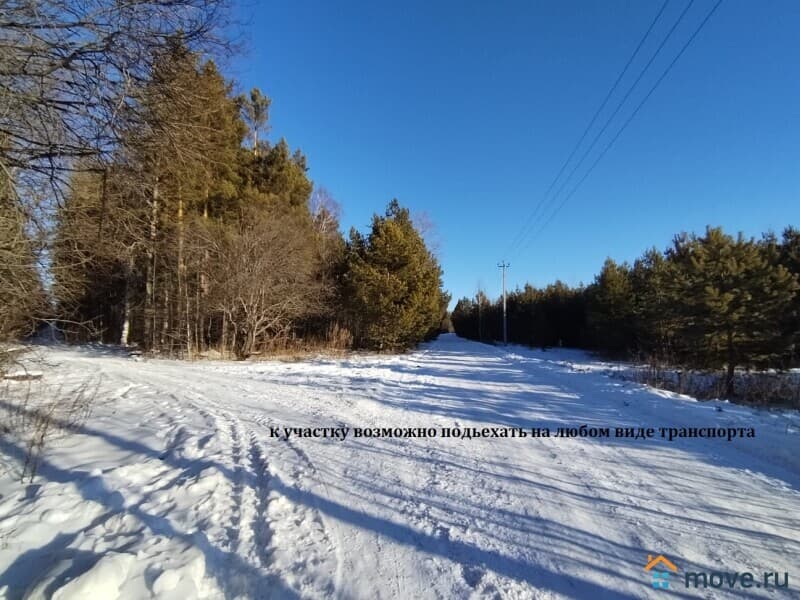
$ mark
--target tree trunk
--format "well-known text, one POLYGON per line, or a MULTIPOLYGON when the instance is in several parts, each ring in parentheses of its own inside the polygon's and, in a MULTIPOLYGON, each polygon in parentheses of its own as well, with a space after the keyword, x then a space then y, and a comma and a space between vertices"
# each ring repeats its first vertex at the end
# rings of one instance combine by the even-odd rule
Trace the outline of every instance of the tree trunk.
MULTIPOLYGON (((161 349, 165 348, 167 345, 167 340, 169 336, 170 318, 169 286, 165 286, 163 300, 163 308, 161 332, 159 345, 161 349)), ((169 349, 171 352, 171 343, 169 349)))
MULTIPOLYGON (((204 250, 203 264, 200 270, 200 289, 202 296, 206 296, 208 292, 208 284, 206 272, 209 260, 209 252, 207 246, 204 250)), ((203 222, 207 225, 209 216, 208 211, 208 200, 209 192, 208 187, 206 187, 203 214, 203 222)))
POLYGON ((156 345, 155 306, 156 282, 156 248, 158 228, 158 209, 159 195, 158 178, 156 178, 152 192, 150 224, 150 238, 146 253, 147 257, 145 280, 146 289, 145 300, 144 329, 144 344, 149 349, 153 349, 156 345))
POLYGON ((223 313, 222 327, 221 338, 221 351, 223 358, 227 358, 227 346, 228 328, 227 313, 223 313))
POLYGON ((188 286, 186 286, 185 291, 186 339, 186 344, 187 352, 190 357, 196 352, 196 343, 194 339, 191 315, 191 300, 189 295, 188 286))
MULTIPOLYGON (((120 335, 119 344, 124 346, 128 345, 128 341, 130 328, 130 308, 129 295, 126 288, 126 291, 124 305, 124 313, 123 322, 120 335)), ((129 283, 128 285, 125 287, 129 287, 129 283)))
POLYGON ((128 259, 128 264, 126 272, 125 281, 124 309, 123 322, 119 343, 121 345, 128 345, 130 341, 131 299, 133 286, 131 280, 134 269, 134 261, 132 252, 128 259))
MULTIPOLYGON (((202 263, 200 266, 196 282, 197 288, 195 295, 195 346, 197 352, 202 352, 205 347, 205 342, 204 329, 205 317, 203 311, 203 300, 208 292, 208 283, 206 273, 209 261, 209 252, 207 246, 203 253, 202 263)), ((208 206, 209 202, 209 188, 207 183, 204 192, 203 217, 204 224, 207 224, 209 216, 208 206)))
POLYGON ((194 332, 195 352, 200 353, 204 351, 203 320, 200 310, 200 278, 198 274, 196 284, 197 288, 195 292, 195 305, 194 328, 194 332))
POLYGON ((178 192, 178 210, 177 214, 178 230, 178 262, 177 285, 177 295, 176 293, 178 325, 177 330, 179 352, 190 354, 190 347, 188 297, 185 309, 181 306, 186 296, 185 285, 186 287, 185 276, 186 268, 184 252, 185 237, 184 222, 184 209, 183 205, 182 192, 179 185, 178 192), (186 339, 182 339, 184 335, 184 329, 185 327, 186 339))
POLYGON ((727 335, 727 367, 725 385, 725 394, 726 398, 733 398, 734 394, 735 361, 735 352, 733 342, 733 334, 730 330, 727 335))
POLYGON ((100 213, 98 223, 97 242, 99 246, 102 243, 103 233, 103 227, 105 219, 107 206, 107 169, 104 169, 102 174, 101 193, 101 200, 100 213))

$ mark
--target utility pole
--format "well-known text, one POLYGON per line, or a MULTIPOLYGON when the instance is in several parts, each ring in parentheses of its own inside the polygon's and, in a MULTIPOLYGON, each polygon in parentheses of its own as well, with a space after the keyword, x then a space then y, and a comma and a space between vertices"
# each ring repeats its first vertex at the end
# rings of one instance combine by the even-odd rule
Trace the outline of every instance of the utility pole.
POLYGON ((478 307, 478 325, 479 341, 482 341, 482 328, 481 326, 482 322, 481 299, 480 292, 476 296, 478 307))
POLYGON ((506 269, 512 266, 504 261, 498 264, 498 267, 502 269, 502 277, 503 299, 503 337, 504 345, 507 345, 507 330, 506 287, 506 269))
POLYGON ((480 285, 476 294, 476 299, 478 306, 478 313, 479 321, 478 325, 479 341, 483 342, 482 329, 482 301, 483 293, 480 285))

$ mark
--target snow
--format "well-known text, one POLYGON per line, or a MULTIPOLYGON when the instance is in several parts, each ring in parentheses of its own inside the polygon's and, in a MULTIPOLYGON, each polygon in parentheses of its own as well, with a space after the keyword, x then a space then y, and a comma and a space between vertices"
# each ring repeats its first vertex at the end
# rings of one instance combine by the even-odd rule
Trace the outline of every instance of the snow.
MULTIPOLYGON (((285 362, 186 362, 146 359, 100 348, 40 347, 46 384, 65 390, 91 377, 98 389, 90 418, 73 433, 58 436, 47 447, 33 485, 17 481, 25 449, 10 435, 0 439, 0 456, 7 467, 0 477, 0 598, 657 598, 665 592, 653 590, 643 569, 648 554, 665 554, 684 571, 790 572, 790 595, 800 562, 800 429, 796 412, 759 410, 717 402, 700 402, 607 375, 610 366, 574 350, 501 349, 446 335, 410 354, 285 362), (754 427, 757 437, 740 439, 519 438, 354 438, 352 427, 540 427, 579 427, 754 427), (271 437, 270 427, 351 427, 346 439, 271 437)), ((752 597, 776 597, 775 590, 749 589, 752 597)), ((735 597, 724 589, 713 591, 714 597, 735 597)), ((702 591, 681 589, 677 592, 697 596, 702 591)))

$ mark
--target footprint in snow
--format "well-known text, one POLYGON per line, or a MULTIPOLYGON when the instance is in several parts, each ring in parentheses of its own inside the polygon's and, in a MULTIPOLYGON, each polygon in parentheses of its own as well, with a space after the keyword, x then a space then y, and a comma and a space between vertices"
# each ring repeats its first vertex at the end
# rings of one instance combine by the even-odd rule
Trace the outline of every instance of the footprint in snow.
POLYGON ((462 577, 469 587, 474 589, 479 585, 485 574, 485 570, 479 566, 471 565, 461 565, 462 577))

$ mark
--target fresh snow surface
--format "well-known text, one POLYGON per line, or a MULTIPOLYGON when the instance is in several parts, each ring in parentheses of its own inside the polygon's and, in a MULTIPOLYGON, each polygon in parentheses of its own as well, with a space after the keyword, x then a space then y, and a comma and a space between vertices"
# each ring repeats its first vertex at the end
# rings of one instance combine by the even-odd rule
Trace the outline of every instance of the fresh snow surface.
POLYGON ((402 356, 362 356, 294 362, 183 362, 132 357, 109 349, 44 347, 43 380, 66 390, 89 378, 99 385, 91 417, 76 431, 51 441, 33 485, 17 482, 24 447, 8 436, 0 439, 0 597, 72 599, 157 598, 592 598, 734 597, 724 590, 685 590, 679 573, 670 593, 654 590, 644 569, 648 554, 666 554, 682 571, 790 572, 789 590, 747 589, 749 596, 777 598, 797 594, 800 571, 800 430, 797 413, 760 411, 720 402, 703 403, 608 376, 609 366, 577 351, 504 350, 447 336, 402 356), (755 439, 718 439, 528 438, 489 439, 379 438, 314 439, 270 437, 270 427, 551 427, 580 427, 677 427, 755 427, 755 439))

